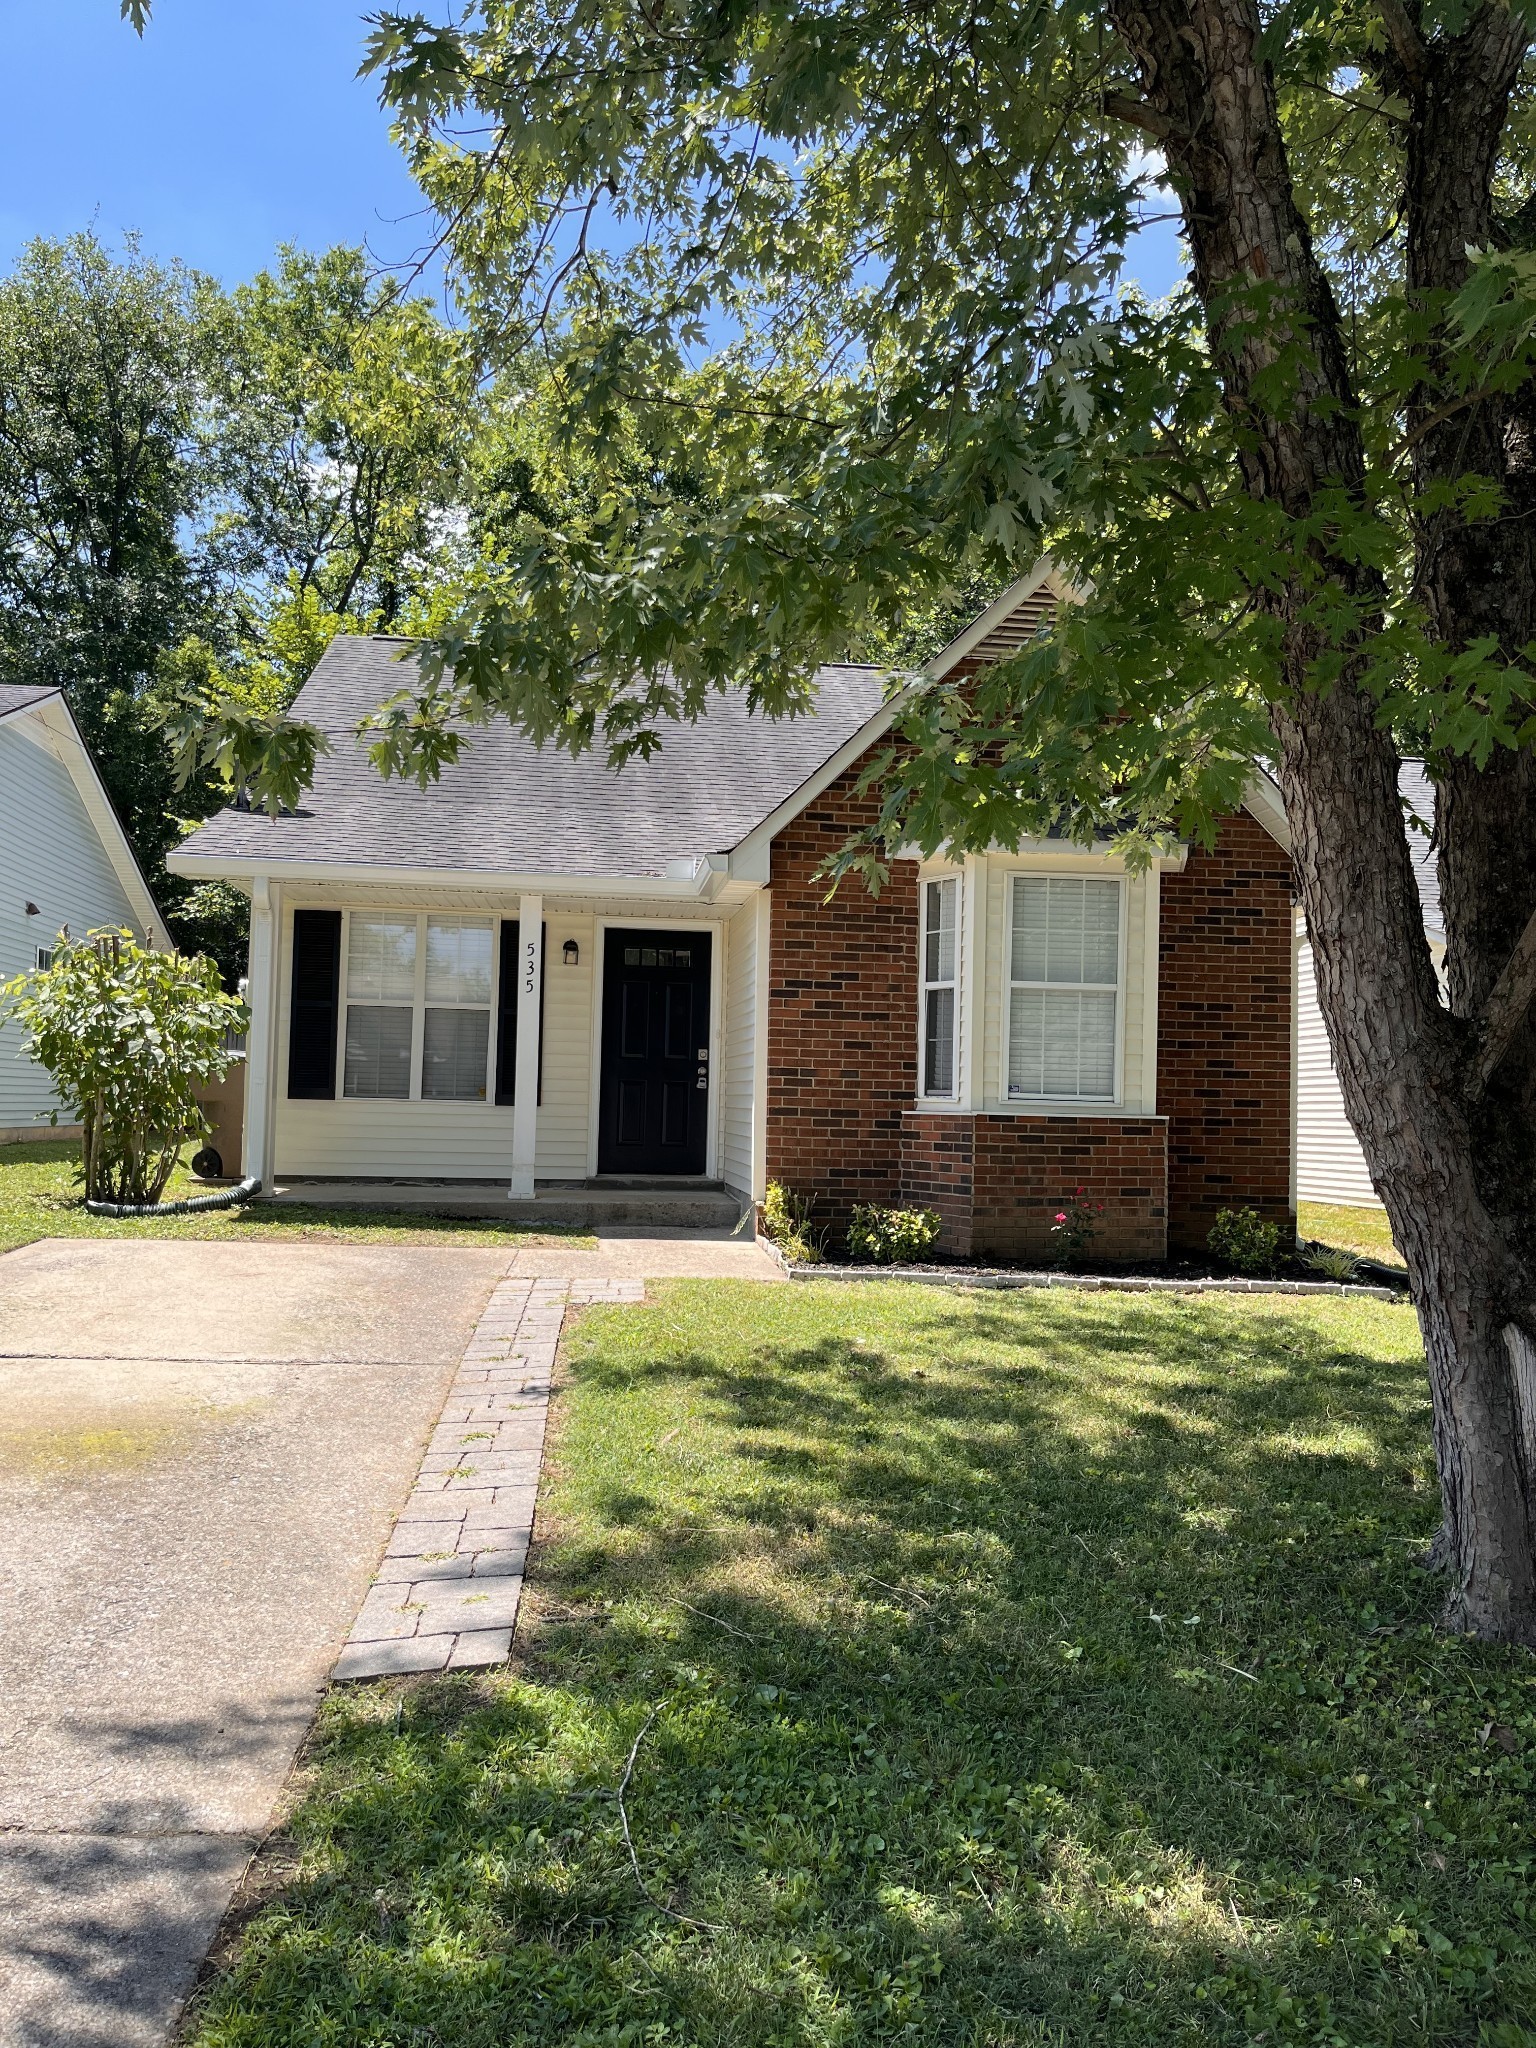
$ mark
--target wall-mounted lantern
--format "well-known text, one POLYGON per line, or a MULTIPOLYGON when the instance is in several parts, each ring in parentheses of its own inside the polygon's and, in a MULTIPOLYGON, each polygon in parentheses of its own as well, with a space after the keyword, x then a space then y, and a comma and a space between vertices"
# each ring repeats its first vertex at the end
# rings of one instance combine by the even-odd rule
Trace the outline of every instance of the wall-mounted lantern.
POLYGON ((564 943, 562 949, 564 964, 568 967, 576 967, 579 963, 579 949, 578 942, 573 938, 568 938, 564 943))

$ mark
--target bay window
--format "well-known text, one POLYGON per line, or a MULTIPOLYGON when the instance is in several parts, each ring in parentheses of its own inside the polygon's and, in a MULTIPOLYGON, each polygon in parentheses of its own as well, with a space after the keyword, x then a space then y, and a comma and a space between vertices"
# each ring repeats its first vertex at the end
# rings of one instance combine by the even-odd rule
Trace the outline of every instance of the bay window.
POLYGON ((1116 1053, 1119 1020, 1122 887, 1118 880, 1062 876, 1016 875, 1012 878, 1008 941, 1009 955, 1007 1093, 1009 1097, 1113 1102, 1116 1091, 1116 1053))
POLYGON ((925 1096, 943 1098, 955 1093, 957 1018, 957 933, 958 883, 953 877, 924 882, 921 953, 922 975, 922 1091, 925 1096))

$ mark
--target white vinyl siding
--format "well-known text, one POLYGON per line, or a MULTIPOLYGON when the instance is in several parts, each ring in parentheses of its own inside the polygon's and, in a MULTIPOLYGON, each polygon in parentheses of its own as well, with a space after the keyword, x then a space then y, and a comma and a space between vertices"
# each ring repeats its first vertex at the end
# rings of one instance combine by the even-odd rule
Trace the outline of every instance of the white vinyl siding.
POLYGON ((742 1194, 751 1194, 753 1186, 755 1040, 758 1011, 758 974, 767 968, 757 955, 758 909, 755 899, 747 904, 723 926, 724 960, 723 1018, 720 1039, 723 1071, 720 1077, 721 1129, 721 1175, 727 1186, 742 1194))
POLYGON ((1381 1207, 1358 1141, 1347 1118, 1318 1001, 1311 945, 1304 939, 1297 948, 1297 1122, 1296 1145, 1297 1195, 1302 1200, 1357 1206, 1381 1207))
MULTIPOLYGON (((145 936, 66 766, 46 747, 26 735, 33 721, 23 712, 0 725, 0 983, 36 966, 38 949, 49 947, 65 924, 76 937, 97 926, 124 925, 145 936), (29 900, 39 906, 37 917, 24 914, 29 900)), ((48 1074, 24 1054, 25 1030, 13 1020, 0 1026, 0 1129, 47 1131, 46 1117, 56 1101, 48 1074)))
POLYGON ((1106 1103, 1114 1100, 1120 1015, 1121 885, 1118 880, 1074 876, 1017 874, 1012 878, 1009 933, 1009 999, 1006 1087, 1008 1097, 1106 1103))

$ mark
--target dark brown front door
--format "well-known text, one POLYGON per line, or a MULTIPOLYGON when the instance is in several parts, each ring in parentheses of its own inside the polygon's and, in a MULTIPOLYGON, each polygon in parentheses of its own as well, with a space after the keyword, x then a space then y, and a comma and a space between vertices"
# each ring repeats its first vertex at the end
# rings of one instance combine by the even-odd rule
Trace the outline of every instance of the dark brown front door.
POLYGON ((710 935, 706 932, 609 929, 605 949, 598 1168, 601 1173, 703 1175, 706 1163, 709 1062, 710 935))

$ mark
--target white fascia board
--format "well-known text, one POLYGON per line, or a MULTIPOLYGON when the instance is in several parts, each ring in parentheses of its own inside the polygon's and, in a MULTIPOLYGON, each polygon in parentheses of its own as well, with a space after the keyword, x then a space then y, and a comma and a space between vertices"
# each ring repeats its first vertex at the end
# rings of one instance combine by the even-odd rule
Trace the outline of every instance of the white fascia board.
POLYGON ((27 718, 38 711, 45 702, 54 697, 62 697, 62 692, 54 689, 45 697, 40 697, 27 703, 0 710, 0 724, 27 718))
POLYGON ((1050 556, 1045 555, 994 600, 991 605, 926 664, 928 675, 939 679, 972 652, 989 634, 1006 621, 1020 605, 1046 586, 1060 602, 1082 602, 1085 593, 1057 570, 1050 556))
POLYGON ((1288 855, 1291 851, 1291 837, 1278 784, 1265 770, 1256 768, 1245 787, 1242 806, 1270 835, 1288 855))
POLYGON ((46 733, 53 753, 66 769, 124 893, 152 950, 176 951, 164 917, 153 895, 62 690, 22 709, 18 716, 31 715, 46 733))
POLYGON ((691 877, 548 874, 470 869, 449 869, 357 863, 307 861, 202 855, 178 848, 168 856, 167 865, 173 872, 190 878, 223 880, 247 889, 254 874, 266 874, 273 882, 424 888, 446 892, 466 890, 586 897, 605 895, 673 901, 707 900, 714 870, 707 862, 691 877))
MULTIPOLYGON (((1095 841, 1089 847, 1056 839, 1023 840, 1014 846, 995 841, 983 850, 988 857, 1039 864, 1056 864, 1064 869, 1089 864, 1121 873, 1126 871, 1124 859, 1115 853, 1112 841, 1095 841)), ((916 844, 908 843, 897 848, 891 858, 938 865, 956 865, 953 855, 944 850, 928 856, 916 844)), ((1187 864, 1189 848, 1181 841, 1172 852, 1153 856, 1149 868, 1158 873, 1182 872, 1187 864)))
MULTIPOLYGON (((897 692, 812 775, 730 851, 731 873, 737 878, 766 883, 769 878, 768 849, 772 839, 888 731, 903 708, 923 687, 918 681, 897 692)), ((1083 593, 1057 571, 1049 556, 1043 556, 1029 571, 1006 590, 978 618, 925 665, 925 676, 938 680, 1014 610, 1046 584, 1061 602, 1081 601, 1083 593)))

